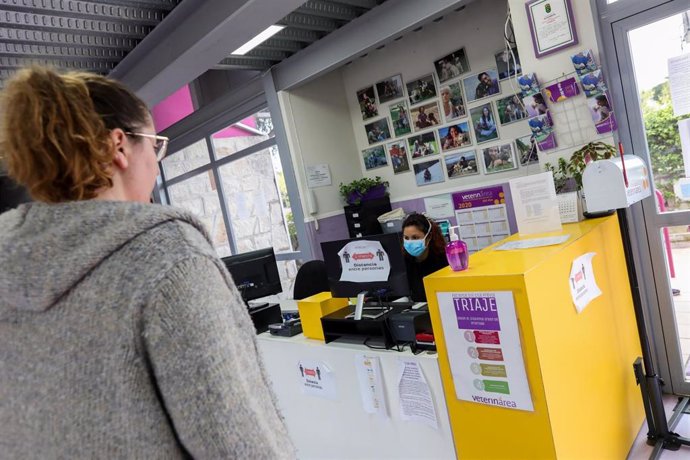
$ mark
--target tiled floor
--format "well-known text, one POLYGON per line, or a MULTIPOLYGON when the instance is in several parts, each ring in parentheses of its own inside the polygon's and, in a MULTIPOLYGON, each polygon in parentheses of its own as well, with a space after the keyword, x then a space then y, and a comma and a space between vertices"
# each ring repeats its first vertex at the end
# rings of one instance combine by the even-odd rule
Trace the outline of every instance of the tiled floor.
MULTIPOLYGON (((642 427, 635 442, 632 447, 627 459, 630 460, 648 460, 653 451, 654 447, 646 445, 647 426, 646 421, 642 427)), ((683 460, 690 459, 690 447, 683 447, 677 451, 663 451, 660 459, 677 460, 683 460)), ((686 414, 681 419, 674 431, 684 437, 690 437, 690 414, 686 414)), ((664 397, 664 402, 667 418, 668 420, 673 414, 672 410, 675 406, 678 400, 676 396, 669 395, 664 397)))

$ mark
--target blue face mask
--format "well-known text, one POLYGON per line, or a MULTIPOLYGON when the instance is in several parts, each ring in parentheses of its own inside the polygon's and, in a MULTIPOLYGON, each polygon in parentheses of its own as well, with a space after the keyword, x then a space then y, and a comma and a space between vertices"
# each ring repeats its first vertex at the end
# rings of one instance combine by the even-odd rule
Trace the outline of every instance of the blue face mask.
POLYGON ((431 230, 431 222, 427 220, 429 223, 429 229, 425 234, 423 239, 413 240, 404 240, 403 243, 404 248, 411 256, 416 257, 420 256, 425 251, 426 247, 426 240, 431 230))
POLYGON ((407 252, 409 254, 414 257, 418 257, 423 253, 426 248, 425 240, 421 239, 419 240, 405 240, 403 243, 404 248, 407 252))

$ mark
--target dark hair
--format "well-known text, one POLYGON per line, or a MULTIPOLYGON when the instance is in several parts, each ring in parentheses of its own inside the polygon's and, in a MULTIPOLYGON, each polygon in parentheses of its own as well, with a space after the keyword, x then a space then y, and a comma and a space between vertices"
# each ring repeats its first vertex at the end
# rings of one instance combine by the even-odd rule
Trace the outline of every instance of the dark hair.
POLYGON ((533 95, 534 100, 538 103, 545 104, 545 101, 543 96, 541 93, 537 93, 533 95))
POLYGON ((604 95, 599 95, 595 97, 597 103, 605 103, 606 106, 609 107, 609 103, 608 98, 604 95))
POLYGON ((428 218, 422 214, 414 212, 406 217, 402 225, 403 231, 406 227, 413 226, 417 228, 417 229, 425 234, 428 232, 431 224, 431 230, 429 233, 429 249, 436 254, 445 254, 445 249, 446 243, 439 226, 433 220, 428 218))
POLYGON ((490 78, 489 74, 487 72, 483 72, 479 74, 478 75, 477 77, 480 82, 481 80, 483 75, 484 76, 485 75, 490 78))
POLYGON ((0 132, 0 153, 6 162, 9 175, 27 188, 33 198, 47 202, 61 202, 94 198, 101 189, 113 186, 110 168, 114 148, 108 132, 118 127, 124 131, 137 131, 151 120, 145 103, 120 83, 102 76, 80 72, 59 73, 48 68, 34 67, 19 71, 8 83, 2 97, 2 111, 4 115, 0 132))

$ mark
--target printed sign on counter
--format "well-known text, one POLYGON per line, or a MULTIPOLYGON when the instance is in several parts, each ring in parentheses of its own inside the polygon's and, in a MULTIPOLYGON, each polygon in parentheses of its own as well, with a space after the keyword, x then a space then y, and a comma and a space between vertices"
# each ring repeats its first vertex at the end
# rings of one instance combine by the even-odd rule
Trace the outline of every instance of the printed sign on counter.
POLYGON ((532 411, 534 410, 524 364, 513 295, 509 290, 495 292, 438 292, 437 296, 441 318, 456 395, 458 399, 492 406, 532 411))
POLYGON ((384 391, 384 387, 382 379, 382 375, 379 358, 359 354, 355 356, 355 364, 363 407, 365 411, 370 414, 377 414, 384 418, 388 418, 388 414, 384 391))
POLYGON ((402 359, 399 362, 399 372, 398 387, 400 406, 400 413, 402 420, 418 422, 425 424, 434 429, 438 429, 438 421, 430 388, 417 361, 402 359))
POLYGON ((583 255, 575 259, 571 267, 569 282, 572 298, 575 306, 578 313, 581 313, 591 301, 603 294, 596 283, 592 263, 592 259, 597 254, 592 252, 583 255))
POLYGON ((300 383, 302 393, 306 395, 316 396, 332 400, 336 399, 336 395, 335 376, 325 363, 321 362, 304 360, 297 363, 296 370, 300 383))

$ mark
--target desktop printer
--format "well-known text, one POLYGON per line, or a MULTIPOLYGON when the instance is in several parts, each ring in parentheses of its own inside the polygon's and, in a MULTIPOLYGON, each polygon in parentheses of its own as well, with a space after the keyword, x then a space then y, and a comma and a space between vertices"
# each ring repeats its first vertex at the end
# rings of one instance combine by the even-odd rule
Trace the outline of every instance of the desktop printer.
POLYGON ((417 334, 422 333, 428 333, 432 331, 430 316, 427 307, 417 309, 407 309, 391 314, 389 318, 391 331, 394 341, 398 343, 415 343, 417 334))

